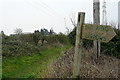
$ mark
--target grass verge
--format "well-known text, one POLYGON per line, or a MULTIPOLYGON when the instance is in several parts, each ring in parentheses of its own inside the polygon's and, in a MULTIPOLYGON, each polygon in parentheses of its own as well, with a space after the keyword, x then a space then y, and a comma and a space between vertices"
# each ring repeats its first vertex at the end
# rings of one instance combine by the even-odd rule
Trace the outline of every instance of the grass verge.
POLYGON ((3 59, 2 68, 3 71, 2 76, 4 78, 39 78, 43 77, 40 75, 43 75, 43 71, 45 70, 47 66, 49 66, 48 64, 54 60, 56 60, 62 55, 60 54, 63 50, 64 51, 71 47, 70 45, 65 45, 61 47, 50 47, 39 52, 30 56, 26 55, 28 56, 23 56, 6 59, 3 59))

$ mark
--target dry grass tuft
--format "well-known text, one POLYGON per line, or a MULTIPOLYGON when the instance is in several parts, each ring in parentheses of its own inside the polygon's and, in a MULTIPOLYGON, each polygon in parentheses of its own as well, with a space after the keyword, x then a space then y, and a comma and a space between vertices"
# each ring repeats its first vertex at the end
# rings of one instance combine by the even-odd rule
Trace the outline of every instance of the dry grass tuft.
MULTIPOLYGON (((118 72, 119 67, 118 65, 120 61, 119 59, 112 57, 106 56, 102 54, 101 53, 101 57, 99 59, 99 64, 95 62, 97 61, 94 58, 93 50, 91 49, 88 50, 84 49, 82 56, 82 63, 80 71, 81 73, 81 77, 84 78, 117 78, 119 77, 118 72)), ((74 50, 73 48, 70 49, 68 51, 64 52, 62 52, 63 57, 62 55, 57 61, 52 61, 52 63, 50 63, 45 72, 43 76, 45 78, 72 78, 72 72, 73 64, 74 50)))

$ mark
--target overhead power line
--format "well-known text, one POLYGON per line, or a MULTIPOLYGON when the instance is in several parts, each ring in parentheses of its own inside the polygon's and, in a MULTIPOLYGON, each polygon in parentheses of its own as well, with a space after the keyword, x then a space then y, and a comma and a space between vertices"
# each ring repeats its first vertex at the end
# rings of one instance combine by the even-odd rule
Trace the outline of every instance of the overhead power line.
POLYGON ((38 0, 37 4, 39 4, 43 6, 45 7, 43 8, 45 8, 56 16, 64 18, 64 17, 57 12, 52 8, 44 2, 42 0, 38 0))
POLYGON ((54 14, 52 13, 47 10, 46 10, 45 6, 42 5, 42 4, 35 1, 33 2, 31 2, 27 0, 25 2, 29 5, 36 9, 40 11, 44 14, 46 14, 51 16, 55 16, 56 15, 52 15, 54 14))

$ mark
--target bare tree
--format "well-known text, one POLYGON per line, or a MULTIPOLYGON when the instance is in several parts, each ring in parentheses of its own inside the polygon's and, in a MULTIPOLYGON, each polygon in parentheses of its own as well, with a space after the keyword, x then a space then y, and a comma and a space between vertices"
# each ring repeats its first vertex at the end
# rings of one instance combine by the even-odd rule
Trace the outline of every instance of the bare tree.
POLYGON ((66 30, 66 34, 69 34, 70 32, 70 30, 67 26, 66 22, 66 18, 64 18, 65 23, 65 27, 67 31, 66 30))
POLYGON ((14 33, 19 34, 20 34, 24 31, 20 28, 16 28, 14 32, 14 33))
POLYGON ((70 17, 71 22, 74 27, 77 27, 77 24, 75 20, 75 16, 73 15, 76 15, 72 13, 72 15, 70 17))

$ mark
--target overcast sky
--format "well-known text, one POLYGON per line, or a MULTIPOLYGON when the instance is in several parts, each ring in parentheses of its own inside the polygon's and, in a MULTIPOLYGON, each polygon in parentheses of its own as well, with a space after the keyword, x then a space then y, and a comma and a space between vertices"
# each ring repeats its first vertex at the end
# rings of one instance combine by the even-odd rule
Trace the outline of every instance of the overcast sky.
MULTIPOLYGON (((70 20, 70 16, 71 17, 75 18, 76 21, 77 17, 77 13, 80 12, 85 12, 86 14, 85 21, 86 23, 91 22, 93 22, 93 0, 0 0, 0 32, 2 29, 5 33, 6 34, 13 34, 15 29, 17 28, 21 28, 23 31, 24 32, 34 32, 34 30, 39 30, 42 28, 47 28, 48 30, 52 28, 54 29, 54 31, 58 33, 61 32, 65 33, 67 31, 66 27, 67 25, 67 27, 72 30, 74 26, 73 27, 70 20), (66 26, 65 25, 66 23, 66 26)), ((108 23, 112 21, 116 23, 118 22, 118 1, 120 0, 106 0, 107 4, 106 6, 107 8, 107 17, 108 23)), ((100 0, 101 4, 101 21, 102 19, 102 6, 103 0, 100 0)))

